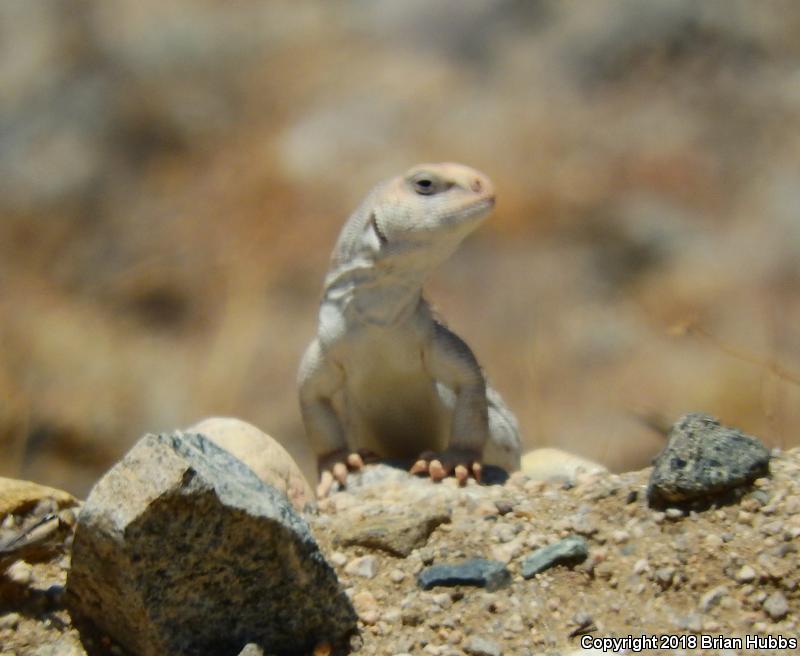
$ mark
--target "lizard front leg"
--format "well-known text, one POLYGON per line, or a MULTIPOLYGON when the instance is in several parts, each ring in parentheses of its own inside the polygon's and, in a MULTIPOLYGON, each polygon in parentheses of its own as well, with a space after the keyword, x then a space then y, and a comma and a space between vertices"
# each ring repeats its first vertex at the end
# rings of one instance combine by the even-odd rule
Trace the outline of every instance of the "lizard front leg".
POLYGON ((359 469, 364 466, 363 456, 358 453, 349 453, 344 427, 333 405, 333 396, 344 386, 344 371, 325 354, 316 338, 308 347, 301 361, 298 379, 298 383, 301 412, 311 446, 318 459, 319 479, 317 494, 320 498, 327 496, 335 479, 344 486, 349 469, 359 469))
POLYGON ((485 379, 476 358, 467 344, 454 333, 434 320, 432 335, 423 349, 423 364, 431 378, 452 390, 455 396, 451 426, 451 433, 446 450, 440 454, 423 454, 412 468, 412 473, 427 472, 435 481, 453 473, 460 484, 464 484, 470 474, 480 481, 481 468, 480 459, 489 434, 488 411, 485 379))

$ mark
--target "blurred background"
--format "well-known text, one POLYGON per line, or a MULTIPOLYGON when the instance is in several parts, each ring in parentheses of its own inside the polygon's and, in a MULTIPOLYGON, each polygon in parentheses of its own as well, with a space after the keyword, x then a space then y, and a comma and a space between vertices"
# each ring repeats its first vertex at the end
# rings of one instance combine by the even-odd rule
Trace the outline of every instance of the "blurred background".
POLYGON ((80 494, 143 433, 182 427, 208 415, 234 415, 254 423, 284 443, 311 474, 293 383, 298 359, 316 329, 317 304, 331 248, 345 218, 372 185, 421 161, 460 161, 485 171, 496 183, 499 201, 494 215, 430 281, 428 295, 447 321, 471 346, 519 419, 527 446, 556 446, 602 461, 616 470, 644 467, 664 443, 656 428, 692 410, 707 411, 779 447, 800 443, 800 4, 792 0, 593 0, 273 0, 249 3, 214 0, 41 0, 0 3, 0 474, 34 479, 80 494))

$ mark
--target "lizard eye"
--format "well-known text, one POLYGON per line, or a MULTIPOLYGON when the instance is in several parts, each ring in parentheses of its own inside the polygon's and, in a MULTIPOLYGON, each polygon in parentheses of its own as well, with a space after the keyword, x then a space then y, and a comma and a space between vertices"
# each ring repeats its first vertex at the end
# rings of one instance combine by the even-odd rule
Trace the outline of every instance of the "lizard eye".
POLYGON ((419 174, 412 179, 412 184, 416 193, 423 195, 430 195, 436 193, 438 187, 430 175, 426 174, 419 174))

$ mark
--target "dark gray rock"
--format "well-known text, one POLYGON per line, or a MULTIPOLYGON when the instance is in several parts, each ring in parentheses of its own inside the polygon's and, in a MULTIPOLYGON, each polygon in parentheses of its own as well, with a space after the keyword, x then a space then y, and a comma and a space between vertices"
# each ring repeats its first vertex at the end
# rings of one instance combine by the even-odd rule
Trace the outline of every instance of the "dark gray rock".
POLYGON ((648 486, 648 499, 651 505, 661 506, 670 503, 677 503, 710 498, 751 482, 755 479, 769 474, 770 451, 757 439, 734 429, 723 426, 713 417, 700 413, 692 413, 685 416, 673 425, 666 448, 657 456, 648 486))
POLYGON ((522 563, 521 572, 524 578, 529 579, 538 573, 556 565, 574 565, 583 562, 588 556, 588 546, 584 538, 577 536, 571 536, 552 544, 538 549, 526 557, 522 563))
POLYGON ((85 638, 101 632, 139 656, 170 654, 238 654, 248 642, 261 647, 269 654, 309 653, 320 642, 342 643, 355 628, 355 612, 313 539, 306 524, 280 492, 262 482, 248 467, 200 434, 146 435, 94 488, 79 515, 66 594, 71 615, 85 638))
POLYGON ((354 523, 344 523, 336 528, 336 543, 345 546, 359 545, 370 549, 379 549, 396 556, 406 557, 416 548, 424 546, 433 530, 441 524, 450 522, 449 511, 432 509, 424 512, 410 512, 403 514, 385 514, 366 518, 354 523))
POLYGON ((483 587, 490 591, 494 591, 507 586, 511 583, 511 576, 504 564, 498 561, 483 559, 473 559, 455 564, 442 564, 430 566, 418 574, 418 585, 425 590, 438 586, 451 586, 462 585, 483 587))

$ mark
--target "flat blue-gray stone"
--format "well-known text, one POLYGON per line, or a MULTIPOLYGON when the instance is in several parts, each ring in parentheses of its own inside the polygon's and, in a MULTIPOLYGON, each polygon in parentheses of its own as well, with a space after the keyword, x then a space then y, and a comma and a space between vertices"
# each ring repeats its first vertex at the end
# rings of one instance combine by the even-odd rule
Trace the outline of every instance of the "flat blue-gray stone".
POLYGON ((492 591, 505 587, 511 583, 511 576, 504 564, 498 561, 483 559, 471 559, 460 563, 452 564, 437 564, 424 569, 418 576, 418 585, 423 589, 427 590, 437 586, 446 586, 450 587, 460 585, 482 587, 492 591))
POLYGON ((552 544, 538 549, 529 555, 523 560, 521 570, 523 577, 528 579, 545 570, 556 565, 574 565, 584 561, 588 556, 588 546, 584 538, 577 536, 571 536, 552 544))

